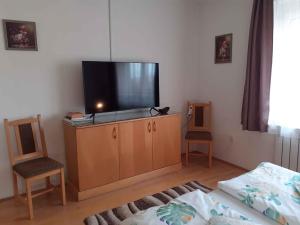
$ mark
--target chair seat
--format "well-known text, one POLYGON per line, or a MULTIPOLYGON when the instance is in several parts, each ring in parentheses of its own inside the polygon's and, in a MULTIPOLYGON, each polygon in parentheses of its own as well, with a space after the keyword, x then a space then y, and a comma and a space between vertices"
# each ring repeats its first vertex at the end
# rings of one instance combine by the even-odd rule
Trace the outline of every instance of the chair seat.
POLYGON ((60 163, 52 159, 47 157, 42 157, 44 158, 39 158, 31 160, 17 164, 13 167, 13 170, 23 177, 26 178, 28 178, 43 174, 54 170, 63 168, 63 165, 60 163))
POLYGON ((212 136, 211 132, 203 131, 188 131, 186 134, 185 139, 188 140, 201 140, 210 141, 212 140, 212 136))

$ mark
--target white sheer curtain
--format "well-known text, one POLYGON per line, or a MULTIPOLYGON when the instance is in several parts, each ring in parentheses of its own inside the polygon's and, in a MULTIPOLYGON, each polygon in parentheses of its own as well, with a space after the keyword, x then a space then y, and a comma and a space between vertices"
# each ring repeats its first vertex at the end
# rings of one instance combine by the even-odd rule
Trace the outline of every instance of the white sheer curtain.
POLYGON ((273 59, 271 85, 269 123, 271 129, 279 128, 282 136, 290 136, 298 133, 300 128, 300 0, 274 0, 274 23, 273 46, 273 59))

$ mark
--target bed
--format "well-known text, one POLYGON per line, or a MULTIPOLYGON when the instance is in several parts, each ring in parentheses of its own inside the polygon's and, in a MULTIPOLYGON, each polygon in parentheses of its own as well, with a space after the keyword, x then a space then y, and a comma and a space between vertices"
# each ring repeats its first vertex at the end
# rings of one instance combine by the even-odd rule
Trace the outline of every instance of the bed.
POLYGON ((219 189, 216 190, 211 192, 207 195, 211 196, 217 200, 246 216, 248 218, 252 218, 252 220, 259 224, 272 225, 277 225, 279 224, 274 221, 273 221, 255 210, 248 207, 242 203, 241 202, 225 192, 219 189))
POLYGON ((218 189, 207 194, 198 190, 185 194, 166 204, 149 208, 130 217, 121 222, 122 225, 161 225, 165 224, 170 225, 191 225, 195 224, 200 225, 205 225, 207 224, 214 225, 271 225, 279 224, 286 225, 300 225, 300 174, 283 168, 270 163, 261 163, 256 169, 233 179, 219 182, 218 189))
POLYGON ((300 173, 295 172, 273 164, 263 162, 257 168, 240 176, 227 181, 221 181, 218 186, 221 190, 229 194, 250 208, 255 210, 258 212, 282 225, 300 225, 300 173))

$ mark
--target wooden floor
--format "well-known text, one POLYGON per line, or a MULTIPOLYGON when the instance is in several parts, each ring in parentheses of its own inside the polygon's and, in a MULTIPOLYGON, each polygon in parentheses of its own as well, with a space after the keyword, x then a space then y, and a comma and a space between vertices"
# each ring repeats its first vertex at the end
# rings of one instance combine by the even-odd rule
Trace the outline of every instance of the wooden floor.
POLYGON ((246 171, 241 169, 214 159, 213 168, 209 169, 206 167, 207 163, 204 159, 193 159, 189 166, 190 167, 184 167, 181 171, 146 181, 130 187, 116 191, 94 198, 79 202, 74 202, 68 201, 65 207, 60 206, 59 196, 57 193, 53 193, 35 198, 33 203, 34 207, 34 214, 35 218, 31 221, 27 220, 27 210, 26 206, 11 199, 0 203, 0 224, 10 225, 14 224, 23 225, 31 224, 29 225, 76 225, 83 224, 83 219, 88 216, 106 209, 113 208, 130 201, 136 200, 144 196, 153 194, 174 186, 193 180, 197 180, 203 184, 213 188, 217 186, 217 181, 231 178, 240 175, 246 171))

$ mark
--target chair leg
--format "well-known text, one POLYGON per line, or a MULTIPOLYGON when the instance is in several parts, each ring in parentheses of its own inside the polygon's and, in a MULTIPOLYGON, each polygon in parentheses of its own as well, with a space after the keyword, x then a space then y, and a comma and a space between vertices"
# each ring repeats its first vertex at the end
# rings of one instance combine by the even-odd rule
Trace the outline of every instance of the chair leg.
POLYGON ((52 186, 50 177, 46 177, 46 184, 47 188, 50 188, 52 186))
POLYGON ((27 199, 28 209, 29 215, 29 219, 32 220, 34 216, 33 215, 33 207, 32 200, 31 185, 31 181, 29 180, 25 180, 26 184, 27 199))
POLYGON ((61 195, 62 205, 66 205, 66 201, 65 186, 64 171, 64 170, 62 167, 60 174, 61 190, 61 195))
POLYGON ((14 171, 13 174, 13 182, 14 196, 16 200, 18 196, 19 195, 18 188, 18 180, 17 175, 14 171))
POLYGON ((185 145, 185 149, 186 153, 185 151, 186 162, 186 166, 188 166, 189 161, 188 163, 189 159, 189 142, 188 141, 184 142, 187 143, 185 145))
POLYGON ((212 158, 213 146, 213 142, 210 142, 209 145, 208 160, 208 167, 211 168, 212 166, 212 158))

